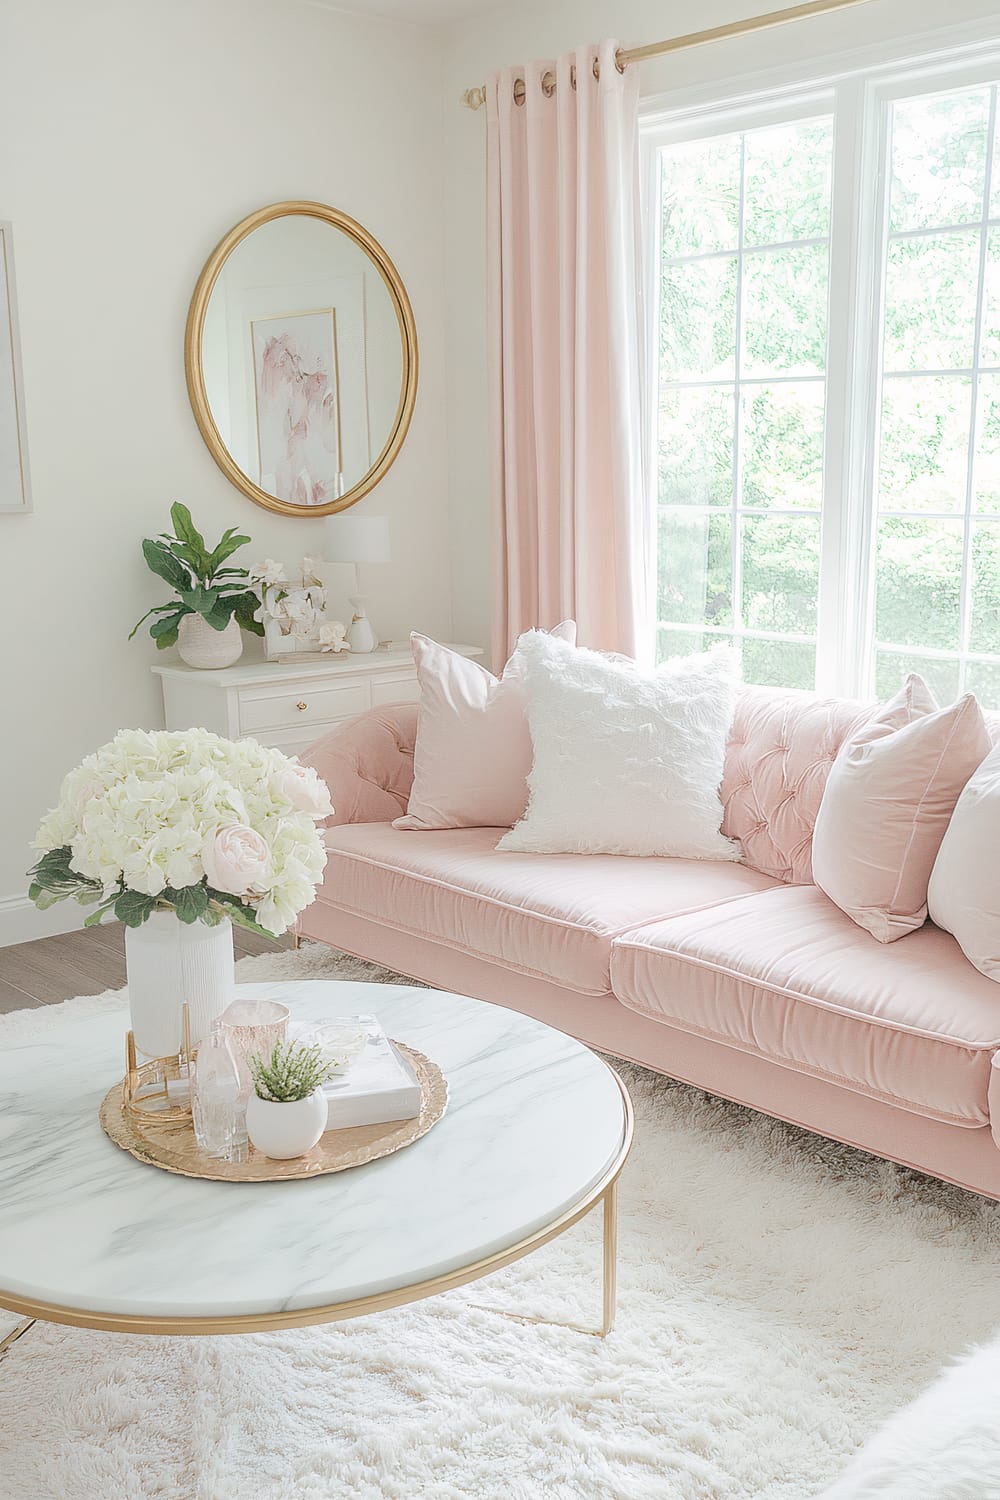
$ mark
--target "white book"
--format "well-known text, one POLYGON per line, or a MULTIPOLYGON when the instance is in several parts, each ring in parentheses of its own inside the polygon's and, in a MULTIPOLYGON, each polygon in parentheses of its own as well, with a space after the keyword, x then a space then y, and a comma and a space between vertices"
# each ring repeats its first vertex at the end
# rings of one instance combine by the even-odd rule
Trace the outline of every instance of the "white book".
POLYGON ((410 1119, 419 1115, 422 1098, 420 1085, 407 1059, 393 1046, 378 1023, 369 1017, 363 1017, 369 1036, 360 1054, 354 1059, 346 1073, 334 1075, 323 1086, 328 1105, 327 1130, 349 1128, 410 1119))

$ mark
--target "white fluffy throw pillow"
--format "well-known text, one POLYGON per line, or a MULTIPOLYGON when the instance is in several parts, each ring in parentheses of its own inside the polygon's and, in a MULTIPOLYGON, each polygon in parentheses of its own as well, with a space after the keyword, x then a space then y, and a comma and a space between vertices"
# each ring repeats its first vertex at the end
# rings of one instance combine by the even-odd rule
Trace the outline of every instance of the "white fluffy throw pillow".
POLYGON ((854 1459, 840 1480, 822 1492, 821 1500, 1000 1500, 1000 1340, 994 1340, 947 1368, 923 1394, 887 1422, 854 1459))
POLYGON ((728 651, 671 661, 649 674, 630 661, 574 647, 535 630, 522 636, 518 642, 534 756, 526 815, 497 845, 498 850, 546 853, 577 852, 737 860, 741 849, 719 831, 723 812, 719 792, 735 688, 728 651))

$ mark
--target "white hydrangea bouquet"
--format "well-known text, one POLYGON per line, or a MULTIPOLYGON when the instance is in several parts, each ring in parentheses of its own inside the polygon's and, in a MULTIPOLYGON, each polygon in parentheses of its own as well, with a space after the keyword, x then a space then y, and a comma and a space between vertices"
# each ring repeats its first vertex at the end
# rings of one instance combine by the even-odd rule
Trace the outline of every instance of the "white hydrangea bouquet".
POLYGON ((333 812, 328 790, 314 770, 251 740, 232 742, 200 728, 180 732, 124 730, 64 778, 57 807, 47 814, 32 845, 43 854, 31 871, 30 899, 42 910, 70 897, 95 908, 83 925, 93 925, 109 910, 129 928, 138 928, 156 911, 174 911, 181 922, 216 925, 225 918, 268 936, 280 936, 314 899, 327 857, 317 822, 333 812))

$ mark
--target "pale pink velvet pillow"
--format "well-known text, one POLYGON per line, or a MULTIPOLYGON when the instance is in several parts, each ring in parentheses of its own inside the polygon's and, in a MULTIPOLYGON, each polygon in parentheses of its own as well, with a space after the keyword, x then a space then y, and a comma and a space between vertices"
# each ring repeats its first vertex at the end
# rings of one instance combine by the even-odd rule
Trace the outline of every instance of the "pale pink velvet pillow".
POLYGON ((889 943, 920 927, 927 917, 928 886, 935 859, 962 789, 992 747, 979 705, 970 694, 941 710, 921 677, 911 673, 899 695, 879 709, 844 744, 830 772, 817 817, 812 844, 813 879, 835 904, 882 943, 889 943))
MULTIPOLYGON (((532 752, 521 666, 516 649, 499 679, 482 666, 421 635, 413 633, 411 640, 421 693, 414 758, 414 780, 406 814, 394 820, 394 828, 416 830, 468 827, 510 827, 524 815, 527 799, 527 777, 532 765, 532 752)), ((551 634, 573 645, 577 636, 575 622, 566 621, 555 627, 551 634)))

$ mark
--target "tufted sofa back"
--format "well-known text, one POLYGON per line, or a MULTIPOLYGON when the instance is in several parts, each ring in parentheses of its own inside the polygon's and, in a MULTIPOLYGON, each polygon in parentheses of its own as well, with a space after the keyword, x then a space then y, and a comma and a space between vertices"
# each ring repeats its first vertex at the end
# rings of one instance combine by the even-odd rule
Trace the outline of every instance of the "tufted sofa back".
POLYGON ((721 793, 724 807, 723 832, 742 842, 744 864, 785 883, 812 883, 811 845, 813 829, 829 771, 842 744, 871 712, 871 706, 852 700, 821 698, 809 693, 773 688, 741 687, 729 736, 721 793))
MULTIPOLYGON (((811 837, 829 770, 843 742, 870 713, 872 705, 783 689, 740 687, 729 737, 721 793, 724 806, 723 831, 742 842, 744 864, 786 883, 812 883, 811 837)), ((404 813, 412 784, 417 705, 400 704, 374 710, 338 726, 301 756, 303 763, 313 765, 329 785, 336 812, 329 824, 388 821, 404 813)), ((993 741, 1000 741, 1000 714, 986 715, 993 741)))

